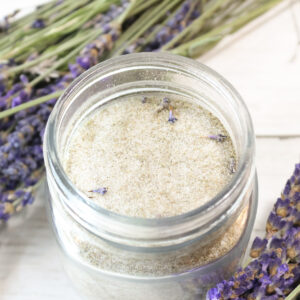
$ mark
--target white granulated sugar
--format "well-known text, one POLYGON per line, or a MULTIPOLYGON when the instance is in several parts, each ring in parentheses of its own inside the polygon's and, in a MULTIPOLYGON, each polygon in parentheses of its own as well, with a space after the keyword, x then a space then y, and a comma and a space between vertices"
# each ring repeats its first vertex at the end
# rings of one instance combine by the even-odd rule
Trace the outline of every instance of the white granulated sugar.
POLYGON ((207 136, 219 134, 228 135, 220 121, 209 112, 195 104, 171 99, 174 115, 178 120, 174 123, 168 122, 169 114, 169 108, 158 112, 162 99, 149 98, 146 103, 142 103, 141 98, 131 98, 113 102, 100 108, 87 120, 80 125, 78 130, 71 138, 64 160, 64 167, 72 182, 84 193, 102 207, 123 215, 146 218, 167 217, 181 214, 187 212, 203 205, 213 197, 231 180, 230 161, 236 155, 230 137, 223 142, 210 140, 207 136), (109 191, 105 195, 89 192, 102 187, 107 187, 109 191))

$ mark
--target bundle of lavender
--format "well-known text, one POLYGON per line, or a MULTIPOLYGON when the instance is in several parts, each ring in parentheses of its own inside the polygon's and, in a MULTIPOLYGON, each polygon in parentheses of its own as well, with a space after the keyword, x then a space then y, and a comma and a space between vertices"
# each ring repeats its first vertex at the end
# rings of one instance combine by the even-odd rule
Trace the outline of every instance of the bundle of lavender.
POLYGON ((263 239, 256 237, 253 243, 250 253, 252 260, 244 269, 239 269, 231 278, 220 283, 215 287, 209 290, 207 296, 207 300, 248 299, 274 300, 287 299, 285 300, 299 299, 300 291, 300 285, 296 288, 300 281, 300 164, 297 164, 293 175, 287 182, 281 196, 275 204, 273 209, 268 218, 266 226, 266 233, 263 239))
POLYGON ((50 113, 57 99, 71 82, 83 72, 98 63, 112 56, 141 51, 167 51, 191 57, 197 56, 208 50, 224 37, 277 4, 281 0, 125 0, 55 0, 37 8, 34 12, 16 20, 16 12, 6 17, 0 24, 0 221, 7 220, 15 213, 34 200, 33 194, 44 173, 42 146, 44 129, 50 113))

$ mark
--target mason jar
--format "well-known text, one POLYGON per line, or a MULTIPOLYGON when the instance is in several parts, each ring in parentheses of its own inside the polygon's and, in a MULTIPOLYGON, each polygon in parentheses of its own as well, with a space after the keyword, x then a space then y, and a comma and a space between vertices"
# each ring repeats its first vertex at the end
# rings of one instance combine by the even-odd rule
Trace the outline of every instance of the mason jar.
POLYGON ((50 220, 57 240, 63 254, 63 263, 66 271, 83 298, 94 300, 103 299, 165 300, 204 299, 208 288, 232 274, 241 262, 251 234, 257 209, 257 183, 254 163, 255 145, 252 123, 247 109, 239 94, 223 77, 197 61, 165 53, 142 53, 123 56, 105 61, 84 73, 68 87, 57 103, 49 119, 45 134, 44 153, 48 184, 50 193, 48 209, 50 220), (213 198, 205 204, 184 214, 163 218, 147 219, 124 216, 104 209, 93 202, 70 181, 63 168, 64 155, 71 137, 81 123, 85 120, 98 108, 106 103, 144 94, 151 95, 165 95, 190 100, 209 111, 219 119, 231 137, 237 156, 236 171, 231 181, 213 198), (224 236, 231 238, 231 244, 224 243, 224 236))

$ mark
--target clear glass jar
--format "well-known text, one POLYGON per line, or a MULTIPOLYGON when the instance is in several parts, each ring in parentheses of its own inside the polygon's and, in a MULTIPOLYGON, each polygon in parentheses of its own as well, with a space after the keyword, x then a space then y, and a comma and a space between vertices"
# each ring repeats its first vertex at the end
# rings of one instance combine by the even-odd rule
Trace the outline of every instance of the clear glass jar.
POLYGON ((208 288, 223 278, 231 275, 242 260, 253 227, 257 206, 257 185, 254 161, 254 135, 251 120, 246 107, 238 93, 224 78, 212 70, 196 61, 168 54, 141 53, 119 57, 104 62, 85 72, 81 77, 74 81, 57 103, 49 119, 45 136, 44 153, 50 197, 49 202, 49 215, 59 244, 63 253, 65 269, 85 299, 106 299, 163 300, 204 299, 208 288), (184 214, 173 217, 154 219, 145 219, 122 216, 106 210, 98 206, 77 189, 68 178, 62 166, 62 158, 70 137, 82 121, 86 118, 98 107, 110 101, 137 94, 164 94, 192 100, 213 113, 221 121, 231 137, 237 152, 238 167, 231 182, 216 196, 203 206, 184 214), (228 231, 241 226, 241 233, 232 249, 215 260, 201 265, 193 263, 194 256, 215 246, 228 231), (154 274, 152 269, 159 270, 160 266, 164 271, 154 274), (174 268, 172 262, 176 262, 178 267, 174 268))

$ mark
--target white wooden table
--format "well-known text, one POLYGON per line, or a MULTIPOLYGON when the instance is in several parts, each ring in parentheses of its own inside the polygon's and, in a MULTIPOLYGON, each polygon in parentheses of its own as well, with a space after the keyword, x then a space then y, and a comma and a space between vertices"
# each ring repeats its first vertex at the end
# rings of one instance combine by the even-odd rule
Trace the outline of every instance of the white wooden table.
MULTIPOLYGON (((297 44, 297 37, 288 1, 285 1, 266 15, 258 19, 234 35, 226 39, 210 53, 199 59, 225 76, 241 93, 251 112, 257 136, 257 166, 259 181, 259 207, 253 235, 263 234, 266 219, 273 204, 279 195, 286 181, 291 174, 295 163, 300 161, 300 44, 297 50, 298 56, 294 57, 297 44)), ((57 248, 46 218, 43 195, 39 195, 37 200, 22 217, 11 220, 7 227, 0 231, 0 300, 46 300, 50 299, 79 300, 64 273, 59 261, 57 248)), ((29 2, 40 3, 39 0, 30 1, 17 0, 7 3, 1 3, 0 14, 3 15, 14 7, 27 6, 29 2)), ((293 12, 297 15, 300 27, 300 5, 296 5, 293 12)))

